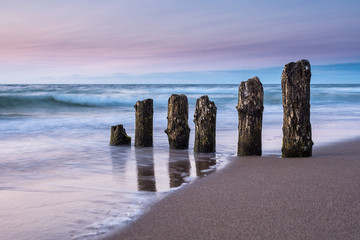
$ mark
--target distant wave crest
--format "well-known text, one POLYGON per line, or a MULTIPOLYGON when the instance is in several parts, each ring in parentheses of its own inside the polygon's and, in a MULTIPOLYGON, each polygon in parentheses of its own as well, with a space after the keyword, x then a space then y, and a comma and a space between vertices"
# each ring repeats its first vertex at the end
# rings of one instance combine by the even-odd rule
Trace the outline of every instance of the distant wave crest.
POLYGON ((121 99, 101 96, 71 95, 65 95, 58 94, 60 95, 4 95, 0 96, 0 109, 28 108, 46 108, 69 107, 106 107, 130 105, 133 101, 130 102, 126 99, 121 99))

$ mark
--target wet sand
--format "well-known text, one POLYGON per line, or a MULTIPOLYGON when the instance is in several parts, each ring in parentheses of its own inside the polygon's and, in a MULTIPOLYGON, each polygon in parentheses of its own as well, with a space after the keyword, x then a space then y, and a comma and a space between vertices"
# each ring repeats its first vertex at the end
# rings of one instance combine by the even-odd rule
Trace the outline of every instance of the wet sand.
POLYGON ((360 239, 360 139, 349 142, 345 142, 322 148, 315 148, 311 158, 305 158, 283 159, 276 156, 260 157, 232 157, 227 167, 217 173, 201 179, 169 195, 151 207, 148 212, 124 229, 104 239, 108 240, 123 239, 360 239))

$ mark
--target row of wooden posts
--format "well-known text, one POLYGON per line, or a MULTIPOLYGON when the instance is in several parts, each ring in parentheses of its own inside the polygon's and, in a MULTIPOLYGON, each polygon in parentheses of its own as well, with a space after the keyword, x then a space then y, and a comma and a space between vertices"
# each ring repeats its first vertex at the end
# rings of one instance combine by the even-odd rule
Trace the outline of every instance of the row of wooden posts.
MULTIPOLYGON (((283 132, 282 157, 310 157, 312 154, 312 148, 313 144, 311 135, 310 112, 310 88, 311 70, 309 61, 305 60, 301 60, 297 62, 292 62, 285 65, 281 78, 283 105, 283 132)), ((239 87, 238 103, 236 107, 239 121, 238 128, 238 145, 237 156, 262 155, 262 142, 261 137, 262 133, 263 103, 263 87, 258 77, 255 77, 241 83, 239 87)), ((209 100, 208 96, 205 95, 196 100, 196 107, 194 116, 195 132, 194 152, 203 153, 208 153, 215 152, 216 146, 216 115, 217 109, 215 103, 209 100)), ((165 132, 168 136, 169 145, 171 149, 187 149, 189 145, 189 137, 190 129, 188 125, 188 102, 187 97, 183 94, 172 94, 168 100, 167 127, 165 132)), ((153 99, 146 99, 135 104, 135 146, 148 147, 153 146, 153 99)), ((131 140, 122 125, 111 126, 111 132, 110 145, 115 145, 130 144, 131 140)))

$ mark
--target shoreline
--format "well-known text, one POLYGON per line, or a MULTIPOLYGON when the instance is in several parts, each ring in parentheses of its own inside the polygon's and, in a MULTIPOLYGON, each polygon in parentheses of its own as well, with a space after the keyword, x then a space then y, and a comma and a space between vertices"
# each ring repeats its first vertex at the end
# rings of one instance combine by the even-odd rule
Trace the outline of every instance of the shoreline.
POLYGON ((159 201, 149 206, 147 211, 127 226, 99 239, 107 240, 124 239, 296 239, 360 239, 360 204, 357 200, 360 196, 360 157, 360 138, 316 147, 311 158, 279 158, 279 156, 243 157, 230 156, 229 163, 219 172, 197 180, 191 184, 169 194, 159 201))

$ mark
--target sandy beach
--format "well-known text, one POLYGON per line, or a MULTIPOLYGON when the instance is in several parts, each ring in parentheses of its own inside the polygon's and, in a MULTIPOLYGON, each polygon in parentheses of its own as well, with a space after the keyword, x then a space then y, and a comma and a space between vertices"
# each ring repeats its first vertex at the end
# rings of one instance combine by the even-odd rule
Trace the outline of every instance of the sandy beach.
POLYGON ((232 157, 229 164, 222 170, 199 180, 172 193, 149 208, 147 212, 127 227, 104 239, 106 240, 125 239, 360 239, 360 139, 334 144, 327 147, 315 147, 312 158, 299 158, 287 159, 276 156, 254 157, 232 157))

